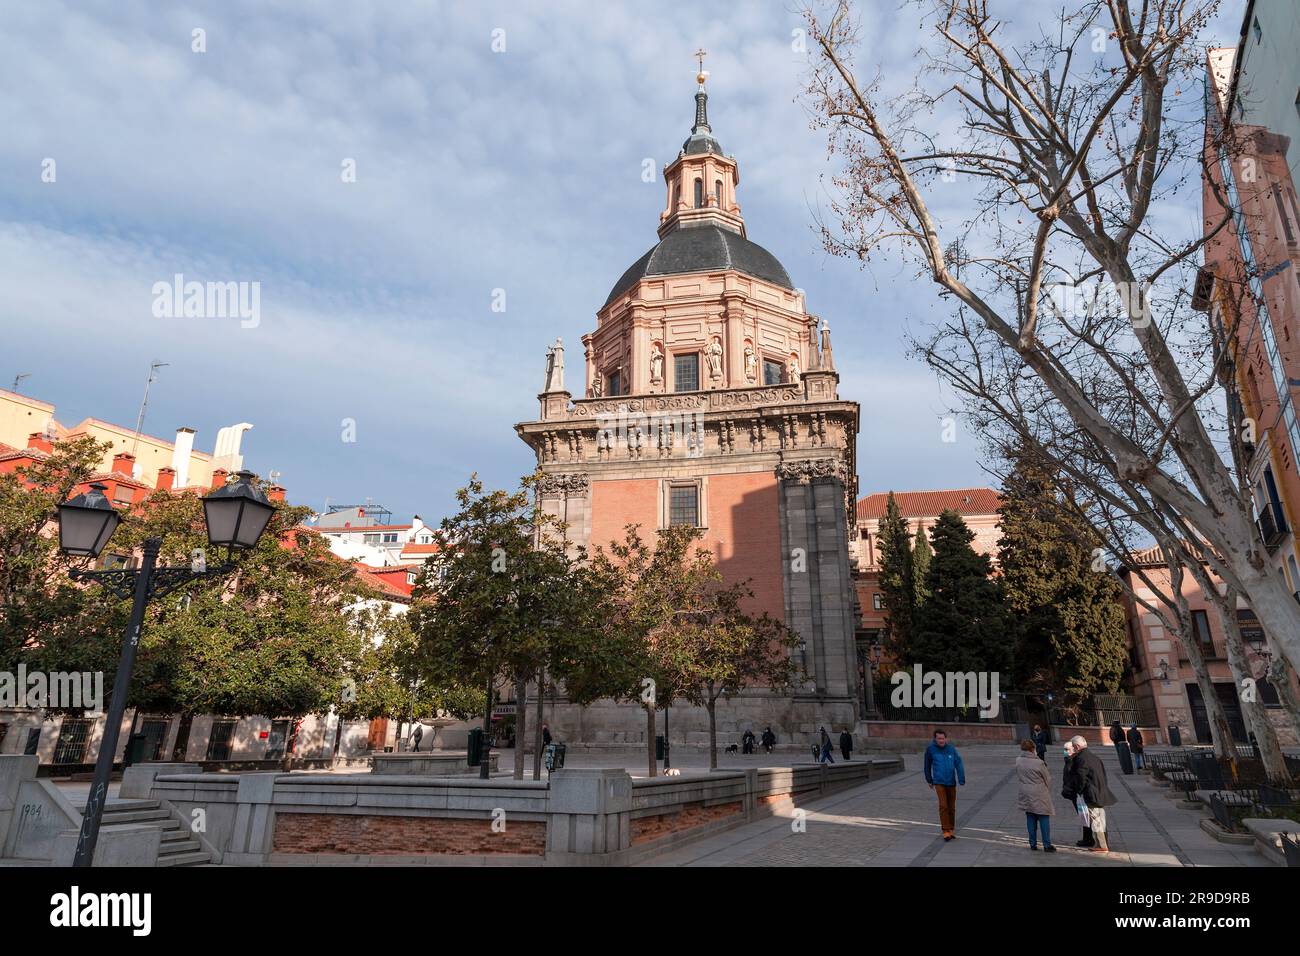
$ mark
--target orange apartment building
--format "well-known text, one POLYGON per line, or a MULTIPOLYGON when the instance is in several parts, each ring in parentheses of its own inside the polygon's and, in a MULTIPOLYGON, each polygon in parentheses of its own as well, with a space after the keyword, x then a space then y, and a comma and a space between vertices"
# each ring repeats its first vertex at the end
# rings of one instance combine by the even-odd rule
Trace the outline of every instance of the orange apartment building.
MULTIPOLYGON (((738 200, 739 166, 711 134, 703 74, 699 75, 694 126, 676 158, 664 168, 665 203, 658 220, 658 241, 616 280, 583 342, 585 362, 574 395, 566 385, 562 342, 550 347, 538 418, 515 426, 545 474, 542 504, 567 523, 573 542, 592 548, 622 539, 627 523, 639 524, 642 537, 652 541, 656 530, 679 524, 700 528, 727 581, 750 580, 756 610, 769 612, 800 632, 807 686, 788 696, 754 688, 719 706, 722 739, 771 724, 783 744, 815 733, 820 724, 851 727, 857 717, 850 568, 847 545, 853 520, 859 406, 840 397, 828 333, 776 257, 749 239, 738 200)), ((567 741, 627 745, 644 741, 646 718, 639 707, 608 702, 585 709, 558 707, 551 727, 567 741)), ((674 706, 670 728, 674 742, 701 743, 708 729, 703 709, 674 706)))

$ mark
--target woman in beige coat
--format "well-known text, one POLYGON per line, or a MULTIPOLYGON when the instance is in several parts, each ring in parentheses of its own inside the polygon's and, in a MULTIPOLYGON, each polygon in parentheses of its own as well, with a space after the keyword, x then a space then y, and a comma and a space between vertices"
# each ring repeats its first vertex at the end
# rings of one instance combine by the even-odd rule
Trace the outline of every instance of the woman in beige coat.
POLYGON ((1016 766, 1019 784, 1018 808, 1025 812, 1031 850, 1038 851, 1038 834, 1041 830, 1044 852, 1057 852, 1051 842, 1050 818, 1054 811, 1049 770, 1046 763, 1038 758, 1034 743, 1030 740, 1022 740, 1016 766))

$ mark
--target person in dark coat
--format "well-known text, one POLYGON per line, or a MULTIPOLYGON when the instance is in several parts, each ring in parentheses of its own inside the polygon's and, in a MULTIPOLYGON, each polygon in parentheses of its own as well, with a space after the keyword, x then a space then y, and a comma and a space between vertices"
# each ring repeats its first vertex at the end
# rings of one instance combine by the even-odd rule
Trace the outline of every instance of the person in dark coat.
POLYGON ((1034 725, 1031 737, 1035 750, 1039 759, 1045 761, 1045 755, 1049 740, 1047 732, 1039 725, 1034 725))
POLYGON ((1100 757, 1090 750, 1085 737, 1075 736, 1071 741, 1075 748, 1074 767, 1079 794, 1087 807, 1094 839, 1097 845, 1092 848, 1093 852, 1108 852, 1105 808, 1118 802, 1108 786, 1105 767, 1100 757))
POLYGON ((419 753, 420 744, 424 733, 422 725, 416 724, 412 737, 414 744, 414 751, 419 753))
POLYGON ((777 739, 768 725, 761 736, 761 741, 764 748, 768 754, 772 753, 773 748, 777 739))
POLYGON ((742 737, 742 752, 745 754, 753 754, 755 749, 755 736, 751 729, 747 728, 742 737))
POLYGON ((1079 795, 1079 785, 1073 762, 1076 751, 1072 742, 1067 740, 1063 748, 1064 753, 1063 786, 1061 795, 1075 807, 1082 827, 1081 839, 1075 845, 1081 848, 1089 848, 1096 845, 1091 828, 1089 814, 1079 795))
POLYGON ((1125 733, 1119 720, 1115 720, 1112 724, 1109 730, 1109 737, 1112 743, 1116 745, 1126 742, 1125 733))
POLYGON ((820 728, 820 762, 825 763, 833 763, 833 747, 831 739, 824 726, 820 728))
POLYGON ((550 744, 553 739, 548 724, 543 723, 542 728, 543 745, 545 746, 550 744))
POLYGON ((850 756, 852 748, 852 736, 846 728, 842 732, 839 738, 839 743, 843 758, 846 761, 850 760, 850 756))
POLYGON ((1144 758, 1143 753, 1144 739, 1135 722, 1128 731, 1126 737, 1133 756, 1134 764, 1136 770, 1140 771, 1144 769, 1144 758))

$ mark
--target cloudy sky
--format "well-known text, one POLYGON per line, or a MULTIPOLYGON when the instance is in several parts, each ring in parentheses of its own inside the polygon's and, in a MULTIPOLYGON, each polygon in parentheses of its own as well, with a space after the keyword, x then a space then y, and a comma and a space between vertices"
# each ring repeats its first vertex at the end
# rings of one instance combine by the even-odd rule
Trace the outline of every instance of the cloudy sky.
MULTIPOLYGON (((692 123, 696 48, 709 50, 710 118, 716 137, 741 163, 740 193, 750 237, 774 252, 832 330, 843 395, 863 405, 858 455, 862 492, 985 484, 975 435, 942 442, 940 418, 949 404, 929 371, 906 357, 906 330, 921 328, 944 308, 906 266, 877 259, 867 271, 824 254, 812 222, 825 203, 826 148, 796 96, 809 63, 796 44, 799 15, 786 3, 457 3, 410 0, 319 4, 276 2, 57 2, 0 4, 0 325, 0 388, 27 372, 21 391, 54 404, 65 425, 89 416, 133 426, 150 361, 168 362, 153 387, 145 431, 166 437, 181 425, 198 428, 198 448, 211 451, 218 427, 247 420, 246 465, 262 474, 278 471, 293 500, 315 506, 372 499, 403 517, 439 518, 472 470, 499 487, 532 469, 532 456, 511 426, 536 416, 546 345, 561 335, 569 347, 570 377, 580 381, 581 338, 618 275, 653 244, 664 185, 641 179, 645 159, 656 170, 675 156, 692 123), (188 280, 260 283, 259 320, 155 316, 153 286, 180 273, 188 280), (505 290, 505 311, 493 311, 494 290, 505 290), (344 420, 355 421, 355 442, 344 441, 344 420)), ((895 82, 911 75, 919 34, 914 13, 899 14, 897 0, 869 0, 862 58, 895 82)), ((1223 41, 1234 41, 1239 3, 1230 0, 1223 41)))

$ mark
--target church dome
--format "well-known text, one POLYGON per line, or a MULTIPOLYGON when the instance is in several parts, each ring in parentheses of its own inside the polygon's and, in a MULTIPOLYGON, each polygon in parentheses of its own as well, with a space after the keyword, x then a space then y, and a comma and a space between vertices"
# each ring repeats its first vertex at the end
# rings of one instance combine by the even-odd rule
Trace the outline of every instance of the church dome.
POLYGON ((627 269, 614 286, 606 300, 606 306, 640 280, 647 277, 727 270, 733 270, 793 290, 793 285, 784 267, 769 251, 735 232, 709 223, 676 228, 627 269))

